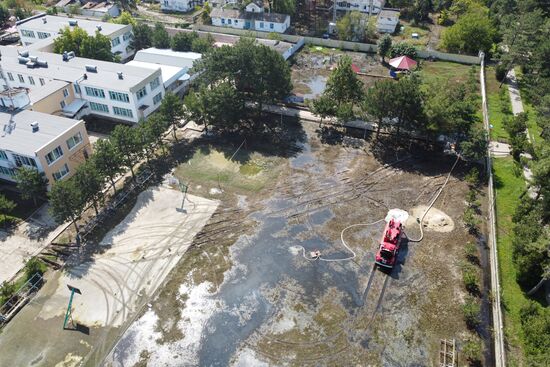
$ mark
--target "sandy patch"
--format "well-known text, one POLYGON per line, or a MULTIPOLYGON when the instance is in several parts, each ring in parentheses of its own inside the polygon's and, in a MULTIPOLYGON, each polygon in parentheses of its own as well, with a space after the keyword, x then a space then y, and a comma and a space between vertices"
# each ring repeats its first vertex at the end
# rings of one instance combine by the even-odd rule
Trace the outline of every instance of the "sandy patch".
POLYGON ((93 260, 70 269, 60 278, 57 290, 40 314, 41 319, 47 319, 64 314, 69 294, 67 284, 77 287, 82 291, 82 295, 75 295, 73 316, 74 320, 89 326, 119 326, 135 312, 144 298, 150 296, 158 287, 186 251, 196 233, 203 227, 217 207, 217 202, 188 195, 190 203, 186 205, 187 212, 178 211, 182 196, 181 192, 164 188, 148 189, 139 195, 136 205, 123 221, 107 234, 100 245, 105 246, 105 251, 94 256, 93 260))
MULTIPOLYGON (((440 210, 434 207, 432 207, 425 216, 422 224, 425 230, 439 232, 449 232, 453 231, 455 227, 454 222, 447 214, 440 210)), ((428 207, 424 205, 412 208, 410 212, 411 214, 406 222, 406 226, 409 227, 418 226, 417 218, 421 218, 427 208, 428 207)))

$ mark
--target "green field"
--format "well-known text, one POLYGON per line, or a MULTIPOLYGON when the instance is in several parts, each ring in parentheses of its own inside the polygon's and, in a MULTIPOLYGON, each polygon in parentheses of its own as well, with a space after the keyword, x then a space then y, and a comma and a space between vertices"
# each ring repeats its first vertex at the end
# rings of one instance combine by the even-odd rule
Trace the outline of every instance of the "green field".
POLYGON ((502 142, 508 142, 509 137, 506 131, 504 130, 503 121, 506 117, 513 117, 507 86, 504 84, 500 88, 500 82, 497 81, 495 77, 495 72, 493 67, 487 67, 485 74, 486 79, 487 97, 489 119, 489 123, 493 126, 491 130, 491 139, 502 142), (501 92, 503 95, 501 98, 501 92))
MULTIPOLYGON (((521 307, 527 303, 527 299, 516 281, 516 270, 512 260, 513 249, 512 244, 512 217, 525 187, 523 176, 516 177, 513 172, 514 161, 512 157, 493 159, 494 184, 496 191, 496 212, 498 253, 503 306, 505 313, 505 332, 507 340, 513 350, 517 350, 520 345, 521 326, 520 313, 521 307)), ((521 353, 509 353, 509 358, 517 363, 521 360, 521 353)))
MULTIPOLYGON (((458 83, 467 81, 469 72, 473 66, 471 65, 465 65, 451 62, 441 61, 431 62, 422 60, 421 63, 421 69, 420 73, 423 80, 427 83, 438 81, 441 82, 449 81, 458 83)), ((476 74, 479 70, 476 65, 476 74)))

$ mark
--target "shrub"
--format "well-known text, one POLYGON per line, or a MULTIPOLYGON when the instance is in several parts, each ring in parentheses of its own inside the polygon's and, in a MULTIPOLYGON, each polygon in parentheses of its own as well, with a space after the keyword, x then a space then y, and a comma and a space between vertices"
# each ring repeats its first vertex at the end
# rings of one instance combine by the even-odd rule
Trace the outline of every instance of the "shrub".
POLYGON ((416 48, 412 45, 406 42, 401 42, 394 44, 391 46, 389 54, 391 58, 402 56, 407 56, 411 58, 416 58, 417 53, 416 52, 416 48))
POLYGON ((15 285, 15 284, 5 281, 1 284, 0 291, 0 297, 2 297, 4 301, 5 301, 12 297, 15 292, 16 292, 15 285))
POLYGON ((464 265, 462 271, 463 280, 465 288, 471 293, 475 293, 479 292, 479 279, 477 271, 477 268, 472 265, 468 263, 464 265))
POLYGON ((468 328, 473 329, 477 328, 480 324, 480 306, 476 299, 470 296, 466 300, 462 308, 464 319, 468 328))
POLYGON ((466 341, 462 349, 462 352, 464 356, 469 363, 470 366, 480 366, 481 364, 482 352, 482 348, 481 344, 479 340, 473 340, 471 339, 466 341))
POLYGON ((495 69, 495 76, 498 81, 501 82, 505 79, 507 72, 507 67, 502 64, 498 64, 495 69))
POLYGON ((463 218, 464 223, 471 233, 473 233, 477 232, 477 225, 479 221, 476 215, 475 210, 471 207, 467 207, 464 213, 463 218))
POLYGON ((40 275, 44 274, 44 273, 46 269, 45 265, 37 258, 33 257, 26 262, 25 267, 25 271, 26 279, 29 280, 34 274, 39 273, 40 275))
POLYGON ((471 242, 467 242, 464 247, 464 254, 467 260, 471 263, 477 264, 479 260, 478 259, 478 251, 477 246, 475 243, 471 242))
POLYGON ((465 177, 466 182, 472 187, 476 187, 480 185, 479 170, 475 167, 471 169, 465 177))

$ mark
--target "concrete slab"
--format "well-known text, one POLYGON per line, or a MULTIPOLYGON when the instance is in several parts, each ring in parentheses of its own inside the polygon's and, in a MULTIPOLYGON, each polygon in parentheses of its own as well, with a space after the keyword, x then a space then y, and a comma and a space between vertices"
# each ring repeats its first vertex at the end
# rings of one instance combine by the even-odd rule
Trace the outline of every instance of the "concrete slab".
POLYGON ((97 365, 116 338, 117 334, 137 313, 161 284, 189 247, 195 235, 201 230, 215 210, 218 202, 188 195, 183 210, 179 210, 182 198, 182 192, 163 187, 156 187, 141 193, 135 206, 125 219, 106 235, 100 244, 101 248, 90 260, 70 267, 64 274, 54 273, 53 277, 26 308, 10 322, 0 336, 0 366, 28 365, 53 366, 69 358, 90 365, 97 365), (77 287, 83 293, 75 296, 73 303, 73 322, 87 332, 62 331, 63 317, 66 310, 69 296, 67 284, 77 287), (25 353, 19 351, 20 345, 25 345, 25 353), (32 334, 32 341, 25 337, 32 334))

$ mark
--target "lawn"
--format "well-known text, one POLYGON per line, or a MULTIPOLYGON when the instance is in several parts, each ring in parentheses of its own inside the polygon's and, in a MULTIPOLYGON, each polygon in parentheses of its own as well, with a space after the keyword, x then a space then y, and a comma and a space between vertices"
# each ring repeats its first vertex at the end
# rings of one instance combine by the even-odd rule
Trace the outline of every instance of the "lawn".
MULTIPOLYGON (((468 81, 468 74, 472 67, 471 65, 465 65, 451 62, 441 61, 432 62, 426 61, 421 61, 421 70, 420 72, 423 79, 426 83, 437 82, 444 82, 448 80, 456 83, 468 81)), ((476 66, 476 74, 479 67, 476 66)))
POLYGON ((521 80, 522 72, 518 66, 515 70, 516 76, 520 82, 520 92, 522 97, 522 101, 524 109, 524 111, 528 113, 528 125, 529 135, 535 147, 535 148, 544 140, 541 138, 542 130, 536 122, 537 113, 534 107, 526 97, 527 95, 524 84, 522 86, 521 80))
POLYGON ((486 79, 488 111, 489 115, 489 122, 492 126, 491 133, 491 139, 502 142, 507 142, 509 137, 507 133, 504 129, 503 120, 507 117, 513 117, 508 90, 506 85, 504 83, 499 89, 500 84, 495 77, 495 72, 493 67, 487 67, 485 75, 486 79))
POLYGON ((527 303, 527 299, 516 281, 516 270, 512 260, 513 249, 512 244, 512 217, 525 187, 523 176, 516 177, 513 172, 514 161, 512 157, 493 159, 493 166, 496 194, 496 211, 498 255, 503 306, 505 313, 505 333, 507 342, 510 346, 512 353, 507 353, 512 365, 518 364, 521 357, 519 350, 521 343, 520 336, 522 331, 521 326, 520 313, 521 307, 527 303))
POLYGON ((397 27, 403 26, 403 31, 397 35, 392 37, 394 43, 405 41, 408 43, 413 45, 419 49, 425 49, 427 44, 429 41, 429 36, 430 30, 426 27, 422 27, 414 26, 409 23, 405 21, 401 20, 397 27), (413 33, 417 33, 419 37, 416 39, 411 37, 413 33))

